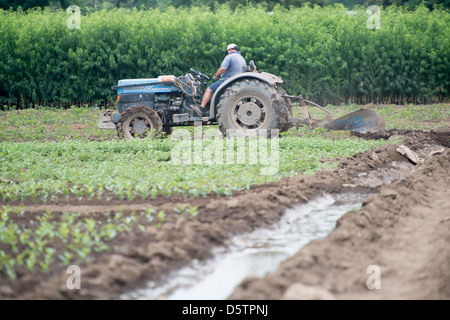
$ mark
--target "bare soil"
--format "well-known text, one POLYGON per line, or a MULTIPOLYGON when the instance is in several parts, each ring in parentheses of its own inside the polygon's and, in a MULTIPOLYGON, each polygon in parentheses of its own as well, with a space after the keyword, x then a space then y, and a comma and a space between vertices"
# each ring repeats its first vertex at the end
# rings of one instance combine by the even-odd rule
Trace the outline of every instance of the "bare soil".
POLYGON ((271 225, 282 217, 286 209, 308 201, 324 193, 339 195, 373 194, 364 200, 361 210, 348 212, 339 219, 334 230, 325 238, 311 242, 281 264, 278 270, 261 278, 247 277, 235 290, 229 299, 291 299, 450 299, 450 160, 450 126, 430 131, 409 131, 393 130, 358 136, 368 139, 389 139, 400 136, 403 144, 417 154, 421 161, 415 164, 395 150, 400 144, 391 144, 339 160, 338 168, 324 170, 313 176, 301 175, 275 183, 255 186, 245 191, 236 192, 230 197, 211 195, 202 198, 160 197, 150 200, 121 201, 113 198, 110 202, 66 200, 53 204, 13 203, 9 205, 26 205, 26 214, 40 214, 49 209, 56 213, 66 211, 80 212, 99 220, 105 219, 103 212, 122 206, 124 214, 147 207, 166 210, 169 220, 159 228, 149 224, 145 232, 120 235, 112 241, 116 251, 93 254, 88 264, 81 265, 81 289, 68 289, 66 283, 68 275, 64 266, 54 267, 48 274, 20 272, 17 279, 12 281, 1 275, 0 280, 0 299, 18 300, 29 299, 117 299, 121 294, 143 286, 150 280, 160 282, 172 271, 188 264, 194 259, 202 260, 211 257, 213 247, 223 245, 231 236, 271 225), (198 207, 199 214, 193 219, 177 216, 173 211, 180 203, 198 207), (368 289, 369 266, 378 267, 380 288, 368 289))

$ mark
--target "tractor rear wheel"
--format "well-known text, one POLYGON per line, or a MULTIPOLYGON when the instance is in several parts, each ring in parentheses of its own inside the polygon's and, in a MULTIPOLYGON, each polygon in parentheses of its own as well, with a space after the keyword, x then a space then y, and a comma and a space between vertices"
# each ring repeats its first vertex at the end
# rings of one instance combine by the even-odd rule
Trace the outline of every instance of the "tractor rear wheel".
POLYGON ((223 94, 219 100, 217 112, 217 119, 220 130, 226 136, 232 135, 242 137, 260 135, 270 138, 278 135, 284 127, 289 117, 286 101, 281 97, 282 93, 275 86, 271 86, 255 79, 246 79, 233 83, 223 94))
POLYGON ((148 107, 144 106, 133 106, 122 113, 117 124, 117 130, 120 139, 130 140, 137 139, 160 137, 162 132, 162 121, 156 112, 148 107))

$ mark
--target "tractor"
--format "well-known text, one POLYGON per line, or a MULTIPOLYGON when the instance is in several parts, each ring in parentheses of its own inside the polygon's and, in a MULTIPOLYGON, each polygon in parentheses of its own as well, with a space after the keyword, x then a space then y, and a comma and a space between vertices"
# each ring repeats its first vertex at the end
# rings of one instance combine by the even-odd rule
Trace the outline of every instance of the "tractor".
POLYGON ((117 85, 110 88, 117 91, 117 112, 106 110, 99 115, 98 124, 99 129, 116 129, 119 137, 126 140, 163 137, 170 134, 175 126, 216 125, 225 137, 231 132, 235 136, 245 137, 259 135, 263 132, 266 137, 274 137, 294 126, 305 125, 309 128, 322 127, 334 130, 349 130, 363 133, 384 129, 384 120, 376 113, 367 109, 361 109, 335 120, 331 120, 331 113, 323 107, 300 96, 289 96, 281 86, 283 80, 273 74, 256 70, 254 62, 252 61, 239 73, 229 78, 216 90, 207 106, 208 113, 200 117, 190 108, 194 104, 199 105, 204 91, 208 85, 210 77, 192 68, 190 73, 182 76, 166 75, 155 78, 131 79, 119 80, 117 85), (312 119, 306 104, 318 107, 326 113, 325 119, 312 119), (305 119, 293 117, 292 100, 299 100, 305 119))

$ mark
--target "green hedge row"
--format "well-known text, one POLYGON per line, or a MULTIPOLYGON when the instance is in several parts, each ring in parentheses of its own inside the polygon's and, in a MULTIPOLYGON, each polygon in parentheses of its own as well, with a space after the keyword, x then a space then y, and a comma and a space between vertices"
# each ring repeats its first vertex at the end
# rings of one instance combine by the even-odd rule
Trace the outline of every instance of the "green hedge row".
POLYGON ((178 76, 187 73, 191 67, 212 76, 222 61, 227 43, 237 43, 247 61, 254 60, 258 69, 280 75, 285 81, 284 87, 288 93, 298 95, 323 103, 359 102, 400 102, 425 103, 448 100, 450 84, 450 15, 448 10, 438 9, 431 11, 422 6, 411 12, 391 6, 381 11, 379 28, 369 29, 368 22, 369 16, 365 8, 349 12, 342 6, 330 7, 309 7, 285 9, 277 7, 270 13, 260 7, 238 7, 235 11, 224 5, 213 11, 206 7, 172 8, 162 12, 157 9, 120 9, 87 12, 81 16, 79 29, 70 29, 66 23, 75 16, 64 11, 53 12, 37 9, 24 12, 0 10, 0 103, 24 106, 35 104, 43 105, 104 104, 112 103, 115 93, 111 88, 119 79, 151 77, 170 74, 178 76))

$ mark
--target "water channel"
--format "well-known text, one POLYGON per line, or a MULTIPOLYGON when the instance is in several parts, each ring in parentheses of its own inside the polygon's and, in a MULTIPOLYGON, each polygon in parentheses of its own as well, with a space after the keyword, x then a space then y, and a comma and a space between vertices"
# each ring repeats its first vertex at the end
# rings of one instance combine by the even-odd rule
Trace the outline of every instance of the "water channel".
POLYGON ((266 273, 275 271, 283 260, 293 255, 301 248, 312 240, 326 237, 333 229, 337 220, 348 211, 361 208, 362 200, 366 195, 350 199, 344 196, 345 202, 329 195, 324 196, 287 210, 281 220, 271 228, 258 229, 251 233, 237 236, 229 240, 226 246, 218 248, 214 251, 214 258, 203 262, 195 261, 189 266, 170 274, 166 283, 160 283, 149 282, 146 288, 123 294, 120 299, 138 299, 153 300, 157 299, 178 300, 223 300, 228 298, 232 293, 235 287, 247 276, 263 277, 266 273))

